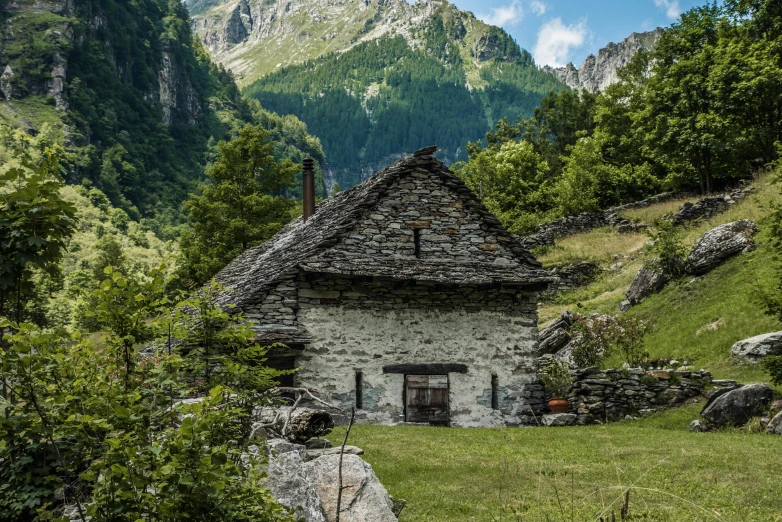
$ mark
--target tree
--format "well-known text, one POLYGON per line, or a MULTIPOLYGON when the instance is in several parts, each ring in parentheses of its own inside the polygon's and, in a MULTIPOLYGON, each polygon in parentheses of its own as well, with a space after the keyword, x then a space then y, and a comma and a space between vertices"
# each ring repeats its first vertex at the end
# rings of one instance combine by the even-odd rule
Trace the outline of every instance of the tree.
POLYGON ((44 150, 40 161, 34 161, 27 148, 19 148, 15 154, 15 160, 0 176, 0 260, 0 316, 6 315, 8 307, 14 306, 17 321, 21 320, 23 294, 29 290, 29 278, 34 268, 49 271, 56 271, 68 242, 76 227, 76 208, 60 196, 62 182, 59 176, 59 163, 57 153, 51 149, 44 150), (15 303, 10 303, 12 295, 16 296, 15 303))
POLYGON ((641 104, 634 116, 634 123, 642 134, 646 149, 671 171, 687 180, 692 174, 696 174, 702 194, 712 191, 715 175, 735 160, 735 144, 732 138, 731 122, 719 108, 717 97, 709 82, 718 58, 718 44, 721 34, 729 30, 729 25, 714 5, 691 9, 683 14, 680 21, 664 32, 650 57, 651 74, 643 86, 641 104))
POLYGON ((231 142, 219 142, 217 160, 208 167, 206 172, 209 182, 200 185, 200 194, 193 195, 183 205, 193 227, 184 233, 180 242, 182 252, 181 277, 201 285, 241 252, 270 238, 288 222, 294 202, 279 195, 282 190, 292 184, 294 174, 302 168, 288 159, 279 161, 274 157, 275 144, 269 140, 270 133, 260 126, 246 125, 231 142))
POLYGON ((538 215, 552 207, 546 179, 549 170, 548 164, 542 160, 528 141, 511 141, 487 148, 469 158, 468 162, 454 167, 470 189, 480 197, 489 210, 495 214, 511 231, 522 233, 537 227, 538 215))

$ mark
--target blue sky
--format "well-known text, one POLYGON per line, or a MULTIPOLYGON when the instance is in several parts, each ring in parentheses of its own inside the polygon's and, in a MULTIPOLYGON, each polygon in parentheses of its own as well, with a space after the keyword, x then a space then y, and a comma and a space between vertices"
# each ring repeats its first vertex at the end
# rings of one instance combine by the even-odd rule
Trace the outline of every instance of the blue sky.
POLYGON ((520 46, 532 53, 539 65, 561 66, 571 61, 578 67, 585 57, 611 42, 619 42, 633 32, 647 31, 659 26, 668 26, 677 19, 679 14, 697 5, 706 4, 705 0, 481 0, 450 0, 461 9, 471 11, 479 18, 491 24, 501 26, 513 36, 520 46))

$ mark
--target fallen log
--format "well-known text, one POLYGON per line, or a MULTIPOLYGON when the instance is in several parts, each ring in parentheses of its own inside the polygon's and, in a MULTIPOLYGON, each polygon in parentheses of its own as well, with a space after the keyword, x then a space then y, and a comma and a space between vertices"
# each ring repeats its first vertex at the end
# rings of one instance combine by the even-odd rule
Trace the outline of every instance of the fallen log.
POLYGON ((334 429, 334 421, 331 414, 327 411, 308 408, 295 408, 288 406, 280 407, 263 407, 256 410, 256 417, 258 421, 254 427, 254 431, 264 430, 267 434, 282 438, 294 443, 303 443, 310 439, 326 435, 334 429))

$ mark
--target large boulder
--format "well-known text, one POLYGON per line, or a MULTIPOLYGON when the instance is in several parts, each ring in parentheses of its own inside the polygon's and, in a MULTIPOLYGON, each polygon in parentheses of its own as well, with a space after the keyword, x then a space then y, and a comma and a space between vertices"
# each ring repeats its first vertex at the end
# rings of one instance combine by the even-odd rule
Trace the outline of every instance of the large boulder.
MULTIPOLYGON (((340 518, 340 522, 396 522, 397 518, 393 512, 393 504, 387 492, 374 473, 371 466, 356 455, 343 455, 342 470, 342 483, 343 487, 340 518)), ((322 509, 328 522, 334 522, 336 518, 338 479, 339 455, 325 455, 309 462, 305 465, 315 484, 315 488, 320 498, 322 509)))
POLYGON ((766 428, 768 433, 778 435, 782 435, 782 412, 779 412, 774 416, 768 424, 766 428))
MULTIPOLYGON (((266 449, 269 458, 265 485, 280 503, 293 509, 297 517, 307 522, 333 522, 336 518, 336 509, 339 460, 339 448, 316 450, 307 450, 304 445, 295 444, 282 439, 272 439, 267 442, 266 449)), ((369 465, 356 454, 343 454, 342 477, 343 489, 340 521, 345 522, 396 522, 397 518, 393 513, 391 499, 369 465)), ((358 448, 346 445, 346 450, 352 453, 363 452, 358 448)))
POLYGON ((267 443, 269 455, 267 474, 264 485, 280 503, 294 510, 296 518, 302 518, 307 522, 326 522, 320 499, 316 490, 313 476, 305 465, 305 447, 275 438, 267 443))
POLYGON ((760 383, 752 383, 738 388, 734 389, 711 398, 701 412, 701 416, 714 425, 719 427, 728 426, 743 426, 753 417, 762 413, 765 405, 769 404, 772 398, 773 390, 768 384, 760 383))
POLYGON ((768 333, 755 336, 735 343, 732 348, 732 355, 744 358, 750 360, 757 360, 770 355, 782 355, 782 331, 777 332, 768 333))
POLYGON ((669 277, 665 272, 660 263, 660 260, 656 258, 645 263, 639 269, 626 294, 627 299, 631 305, 635 305, 639 303, 646 297, 661 290, 669 279, 669 277))
POLYGON ((757 231, 757 226, 753 221, 745 219, 721 225, 705 233, 694 245, 685 263, 685 270, 689 273, 695 275, 706 273, 729 257, 754 246, 752 237, 757 231))

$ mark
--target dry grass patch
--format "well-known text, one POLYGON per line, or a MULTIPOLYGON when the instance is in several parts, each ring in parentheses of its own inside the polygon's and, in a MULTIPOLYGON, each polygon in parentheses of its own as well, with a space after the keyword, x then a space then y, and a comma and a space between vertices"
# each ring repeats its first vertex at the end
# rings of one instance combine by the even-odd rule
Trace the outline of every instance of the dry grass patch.
POLYGON ((610 227, 605 227, 561 239, 553 246, 543 247, 536 250, 537 259, 548 267, 583 261, 589 261, 605 264, 611 262, 613 254, 621 254, 630 255, 642 250, 649 237, 642 233, 620 233, 610 227))
POLYGON ((681 198, 658 203, 647 207, 626 209, 618 212, 618 215, 636 222, 652 224, 659 219, 669 214, 675 213, 681 205, 687 202, 694 202, 698 200, 698 197, 694 196, 693 197, 681 198))

